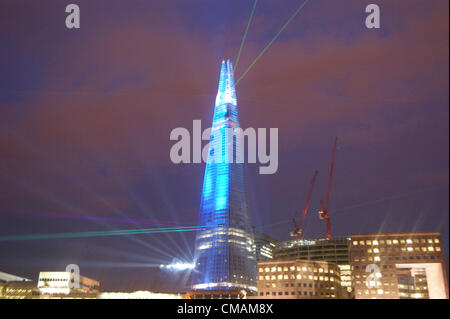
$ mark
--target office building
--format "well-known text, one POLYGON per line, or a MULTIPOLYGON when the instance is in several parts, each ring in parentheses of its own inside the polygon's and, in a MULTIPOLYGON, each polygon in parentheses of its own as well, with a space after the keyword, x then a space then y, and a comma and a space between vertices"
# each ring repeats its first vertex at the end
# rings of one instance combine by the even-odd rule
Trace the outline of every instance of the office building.
POLYGON ((220 77, 214 112, 208 155, 205 171, 200 210, 199 225, 206 226, 197 233, 195 251, 195 269, 192 273, 191 280, 191 290, 231 291, 244 289, 250 291, 256 291, 256 264, 254 246, 254 237, 248 210, 244 185, 243 164, 231 160, 231 153, 236 154, 241 151, 240 139, 230 136, 228 132, 240 127, 238 117, 237 103, 232 63, 228 60, 222 62, 220 77))
POLYGON ((442 252, 441 237, 439 232, 411 232, 405 233, 357 234, 351 236, 351 262, 356 299, 372 298, 407 299, 412 298, 423 299, 427 298, 434 299, 448 298, 448 286, 444 258, 442 252))
POLYGON ((343 288, 340 281, 340 272, 339 268, 335 263, 323 261, 313 261, 294 259, 288 260, 274 260, 258 262, 258 294, 257 298, 263 299, 267 298, 272 299, 316 299, 343 298, 344 294, 343 288))
POLYGON ((335 237, 337 238, 325 239, 327 238, 292 240, 278 243, 273 252, 273 259, 276 260, 296 259, 314 261, 324 261, 335 264, 339 269, 340 279, 341 285, 346 289, 349 299, 352 295, 352 283, 350 255, 350 237, 335 237))

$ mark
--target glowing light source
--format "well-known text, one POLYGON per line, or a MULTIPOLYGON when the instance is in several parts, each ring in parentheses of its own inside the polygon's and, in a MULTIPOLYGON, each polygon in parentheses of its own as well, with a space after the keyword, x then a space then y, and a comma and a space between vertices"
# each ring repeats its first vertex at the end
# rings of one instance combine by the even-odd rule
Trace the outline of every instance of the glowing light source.
POLYGON ((183 299, 183 296, 178 294, 156 293, 148 291, 137 291, 133 292, 103 292, 99 294, 98 298, 101 299, 183 299))
POLYGON ((193 263, 177 263, 179 262, 171 264, 166 265, 162 264, 161 263, 160 268, 165 269, 177 271, 190 270, 195 269, 195 264, 193 263))
POLYGON ((194 231, 205 230, 206 228, 212 226, 189 226, 187 227, 170 227, 160 228, 138 229, 119 230, 103 231, 82 232, 70 233, 39 234, 34 235, 30 235, 8 236, 0 237, 0 241, 9 241, 27 240, 48 239, 73 238, 95 237, 102 236, 130 235, 141 234, 167 233, 172 232, 179 232, 194 231))

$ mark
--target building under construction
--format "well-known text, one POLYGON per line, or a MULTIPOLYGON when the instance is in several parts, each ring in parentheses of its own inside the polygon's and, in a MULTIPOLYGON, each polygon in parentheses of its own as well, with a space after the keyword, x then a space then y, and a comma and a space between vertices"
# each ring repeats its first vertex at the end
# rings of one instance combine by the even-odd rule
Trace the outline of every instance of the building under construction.
POLYGON ((401 233, 352 234, 348 237, 292 240, 278 243, 273 251, 273 259, 258 262, 258 298, 342 298, 371 299, 375 298, 392 299, 444 299, 449 297, 446 269, 442 249, 440 232, 408 232, 401 233))
POLYGON ((254 240, 255 252, 256 260, 259 261, 269 260, 273 259, 274 255, 273 257, 274 250, 277 246, 278 242, 277 240, 265 234, 258 232, 254 231, 254 240))

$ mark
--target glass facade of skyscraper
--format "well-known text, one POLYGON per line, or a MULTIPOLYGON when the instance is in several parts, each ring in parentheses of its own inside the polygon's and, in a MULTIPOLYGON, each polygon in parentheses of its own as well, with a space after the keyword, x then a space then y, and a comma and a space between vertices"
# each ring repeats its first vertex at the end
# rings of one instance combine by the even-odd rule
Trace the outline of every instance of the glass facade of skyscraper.
POLYGON ((228 61, 222 61, 218 91, 216 99, 207 160, 201 202, 199 224, 206 227, 197 233, 195 252, 195 259, 196 267, 192 274, 191 281, 191 288, 195 290, 226 290, 239 289, 256 290, 256 267, 254 247, 254 238, 249 215, 244 184, 243 163, 237 163, 233 159, 241 147, 239 138, 232 134, 239 126, 232 62, 228 61))

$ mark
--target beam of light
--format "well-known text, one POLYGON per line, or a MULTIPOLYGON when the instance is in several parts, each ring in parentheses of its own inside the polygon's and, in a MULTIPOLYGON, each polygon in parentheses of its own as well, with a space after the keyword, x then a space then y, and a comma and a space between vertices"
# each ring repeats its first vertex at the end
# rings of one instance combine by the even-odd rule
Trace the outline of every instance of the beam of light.
POLYGON ((235 73, 240 57, 245 42, 249 27, 251 23, 256 6, 258 0, 255 0, 253 6, 248 22, 245 30, 244 35, 242 40, 241 45, 239 49, 236 61, 233 69, 233 73, 235 73))
MULTIPOLYGON (((129 219, 128 216, 118 209, 99 194, 80 178, 76 176, 64 167, 57 163, 52 167, 57 171, 61 173, 62 175, 67 177, 78 187, 89 194, 92 198, 103 203, 107 207, 115 213, 120 215, 121 217, 129 219)), ((81 211, 79 208, 75 207, 69 203, 67 203, 62 200, 54 193, 47 191, 41 187, 34 187, 28 183, 26 183, 15 180, 13 182, 17 183, 23 187, 25 187, 31 191, 38 193, 41 197, 45 197, 57 204, 63 206, 73 212, 80 213, 81 211)), ((29 149, 39 158, 43 160, 44 162, 49 160, 48 154, 28 143, 24 141, 18 141, 25 145, 29 149)), ((151 245, 140 239, 135 237, 130 237, 129 239, 149 249, 154 249, 155 245, 151 245)), ((99 220, 100 224, 110 229, 114 229, 108 222, 99 220)))
MULTIPOLYGON (((160 200, 164 203, 164 209, 167 213, 168 218, 176 221, 179 217, 179 211, 174 206, 174 201, 172 197, 173 193, 167 187, 167 182, 157 169, 153 169, 151 175, 154 186, 159 195, 160 200)), ((164 247, 165 250, 173 252, 176 256, 183 256, 186 260, 192 259, 192 255, 188 239, 183 231, 178 234, 182 241, 176 239, 172 234, 168 234, 152 239, 158 242, 159 246, 164 247)), ((152 212, 147 207, 145 203, 141 202, 145 212, 152 212)), ((189 224, 197 224, 198 220, 194 221, 189 224)), ((152 166, 146 166, 151 169, 155 167, 152 166)))
POLYGON ((159 227, 182 227, 193 224, 193 222, 188 223, 186 222, 170 222, 147 219, 148 218, 142 219, 121 218, 111 217, 103 217, 87 215, 78 215, 59 213, 36 212, 32 211, 21 212, 11 211, 0 211, 0 214, 21 214, 31 216, 48 217, 52 217, 66 219, 73 219, 95 221, 103 221, 107 222, 128 224, 135 225, 141 225, 159 227))
MULTIPOLYGON (((399 199, 426 192, 442 189, 444 188, 440 186, 439 187, 435 187, 423 189, 405 193, 398 194, 381 198, 375 200, 371 200, 356 204, 341 208, 334 209, 333 212, 346 212, 353 209, 377 204, 391 200, 399 199)), ((259 226, 256 227, 261 229, 293 222, 291 219, 287 219, 281 221, 270 224, 259 226)))
POLYGON ((44 234, 30 235, 8 236, 0 237, 0 241, 36 240, 43 239, 73 238, 95 237, 104 236, 128 235, 143 234, 167 233, 176 232, 196 231, 204 229, 211 226, 192 226, 190 227, 171 227, 161 228, 139 229, 120 230, 104 231, 79 232, 73 233, 64 233, 44 234))
POLYGON ((443 187, 434 187, 432 188, 428 188, 400 194, 395 195, 381 198, 374 200, 364 202, 342 208, 337 209, 333 210, 337 212, 345 211, 366 206, 373 205, 384 202, 390 200, 401 199, 399 198, 407 197, 421 193, 434 190, 440 189, 443 187))
POLYGON ((160 268, 160 264, 149 263, 127 262, 110 262, 98 261, 94 261, 92 262, 83 262, 82 265, 83 267, 96 268, 160 268))
POLYGON ((269 48, 282 32, 289 24, 298 14, 303 8, 308 1, 309 0, 305 0, 300 6, 288 20, 274 37, 255 59, 236 82, 235 86, 239 85, 238 84, 254 65, 269 48))
MULTIPOLYGON (((68 177, 75 185, 90 195, 93 199, 101 201, 108 208, 121 217, 130 221, 129 217, 123 212, 119 210, 105 199, 80 178, 73 174, 64 167, 57 163, 53 168, 64 176, 68 177)), ((46 198, 52 202, 64 207, 68 210, 78 214, 83 213, 82 210, 68 202, 63 200, 53 192, 31 184, 29 182, 13 179, 10 183, 16 183, 30 191, 39 194, 39 197, 46 198)), ((184 245, 185 247, 180 248, 174 239, 174 236, 166 235, 164 239, 159 236, 152 237, 152 240, 158 242, 160 247, 165 247, 164 250, 157 248, 157 245, 150 244, 143 240, 134 236, 126 238, 145 247, 151 251, 156 251, 168 257, 171 255, 166 252, 173 250, 168 244, 168 242, 172 242, 176 246, 179 251, 179 254, 185 254, 188 250, 190 253, 190 249, 189 245, 184 245)), ((29 149, 38 158, 45 162, 49 160, 48 154, 31 144, 23 140, 17 140, 18 145, 23 145, 23 149, 29 149)), ((99 223, 104 227, 108 229, 115 229, 107 220, 94 220, 99 223)), ((184 240, 183 239, 184 244, 188 242, 184 236, 185 232, 178 232, 184 240)), ((118 177, 113 179, 117 181, 118 177)), ((0 171, 0 175, 4 176, 0 171)), ((145 210, 146 214, 149 210, 145 210)), ((179 226, 180 224, 171 226, 179 226)), ((196 222, 190 223, 195 224, 196 222)), ((151 226, 156 227, 156 225, 151 226)))

